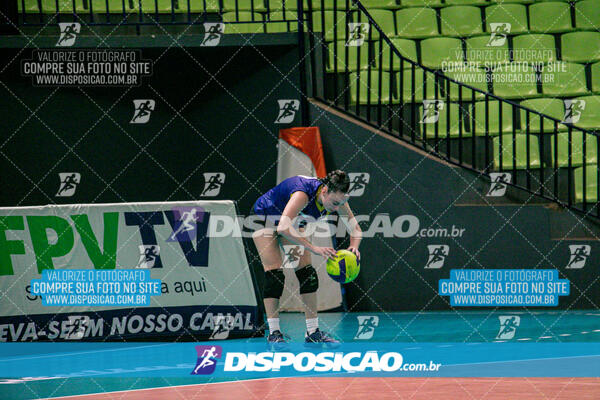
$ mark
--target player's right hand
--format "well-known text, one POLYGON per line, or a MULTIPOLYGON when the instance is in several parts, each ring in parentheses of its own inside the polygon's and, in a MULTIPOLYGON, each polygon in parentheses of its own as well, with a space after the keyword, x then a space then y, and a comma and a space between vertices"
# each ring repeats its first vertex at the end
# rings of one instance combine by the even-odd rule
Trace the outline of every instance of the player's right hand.
POLYGON ((326 258, 335 259, 337 253, 334 248, 326 247, 314 247, 313 252, 318 255, 320 255, 326 258))

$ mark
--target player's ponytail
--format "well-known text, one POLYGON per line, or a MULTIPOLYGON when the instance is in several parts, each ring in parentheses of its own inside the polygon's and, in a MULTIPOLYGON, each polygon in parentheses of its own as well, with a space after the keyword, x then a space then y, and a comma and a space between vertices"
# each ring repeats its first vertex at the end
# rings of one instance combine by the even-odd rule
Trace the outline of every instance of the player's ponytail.
POLYGON ((327 185, 330 192, 337 192, 348 193, 350 186, 350 181, 348 175, 344 171, 340 170, 335 170, 328 173, 326 177, 321 179, 322 182, 327 185))

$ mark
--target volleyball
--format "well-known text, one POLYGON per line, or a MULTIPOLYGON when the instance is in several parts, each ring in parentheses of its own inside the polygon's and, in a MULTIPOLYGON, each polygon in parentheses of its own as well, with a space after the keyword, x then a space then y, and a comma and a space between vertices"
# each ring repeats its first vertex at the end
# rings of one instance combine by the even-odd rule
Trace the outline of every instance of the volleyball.
POLYGON ((359 262, 355 254, 347 250, 339 250, 336 255, 335 259, 328 259, 326 266, 327 272, 332 279, 341 283, 348 283, 353 281, 358 276, 360 269, 359 262))

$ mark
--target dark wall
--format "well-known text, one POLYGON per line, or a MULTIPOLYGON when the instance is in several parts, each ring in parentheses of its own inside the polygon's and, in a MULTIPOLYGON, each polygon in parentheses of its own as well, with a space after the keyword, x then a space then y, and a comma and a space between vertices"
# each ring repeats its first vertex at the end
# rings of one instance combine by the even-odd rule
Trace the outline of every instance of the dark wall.
MULTIPOLYGON (((199 198, 204 186, 203 172, 226 172, 225 184, 217 198, 238 200, 239 210, 245 214, 259 195, 273 185, 276 179, 276 147, 279 128, 289 126, 274 124, 278 111, 277 99, 300 99, 298 75, 296 69, 298 50, 294 45, 260 47, 172 48, 143 48, 141 58, 154 60, 153 77, 143 79, 143 86, 128 88, 33 88, 30 78, 22 77, 19 70, 21 60, 31 58, 31 49, 1 49, 3 64, 9 64, 0 74, 0 107, 2 118, 0 130, 0 164, 3 187, 0 196, 0 206, 21 206, 46 204, 192 200, 199 198), (72 197, 54 197, 59 189, 59 172, 78 172, 82 174, 81 183, 72 197), (133 99, 154 99, 157 105, 147 124, 129 124, 134 112, 133 99)), ((294 123, 299 124, 301 115, 297 113, 294 123)))
MULTIPOLYGON (((465 228, 462 237, 385 237, 381 234, 364 239, 361 245, 361 271, 356 281, 346 285, 348 307, 351 311, 438 310, 450 309, 448 297, 437 296, 439 279, 448 279, 450 269, 559 269, 561 278, 571 281, 571 295, 559 299, 559 309, 596 308, 600 301, 600 283, 597 278, 597 267, 600 256, 600 229, 590 231, 588 240, 568 240, 564 236, 576 226, 563 226, 563 234, 557 237, 551 233, 551 221, 558 221, 557 212, 539 204, 487 205, 485 195, 490 186, 484 180, 467 171, 442 164, 411 149, 362 128, 311 104, 309 111, 312 125, 320 127, 328 171, 339 168, 349 172, 368 172, 370 179, 363 196, 350 198, 349 203, 354 213, 369 215, 372 222, 376 214, 389 214, 391 220, 403 215, 412 215, 418 217, 420 228, 465 228), (573 244, 590 244, 591 254, 583 269, 565 269, 570 257, 569 248, 573 244), (427 245, 449 245, 449 253, 441 269, 425 269, 429 254, 427 245), (481 199, 480 204, 471 204, 473 198, 481 199)), ((362 223, 362 227, 365 231, 369 225, 362 223)))

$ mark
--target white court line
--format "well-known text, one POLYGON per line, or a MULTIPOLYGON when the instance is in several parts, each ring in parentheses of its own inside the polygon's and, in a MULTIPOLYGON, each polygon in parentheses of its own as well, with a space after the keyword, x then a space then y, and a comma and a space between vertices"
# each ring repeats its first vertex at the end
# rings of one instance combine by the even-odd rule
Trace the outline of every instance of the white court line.
POLYGON ((119 351, 124 351, 144 348, 157 347, 169 345, 173 343, 167 343, 163 344, 155 345, 141 346, 129 347, 125 349, 119 348, 115 349, 111 349, 90 351, 77 352, 57 353, 50 354, 37 356, 16 358, 6 358, 0 359, 0 362, 4 362, 22 360, 26 360, 46 358, 53 357, 62 357, 75 355, 86 354, 93 354, 106 352, 119 351))

